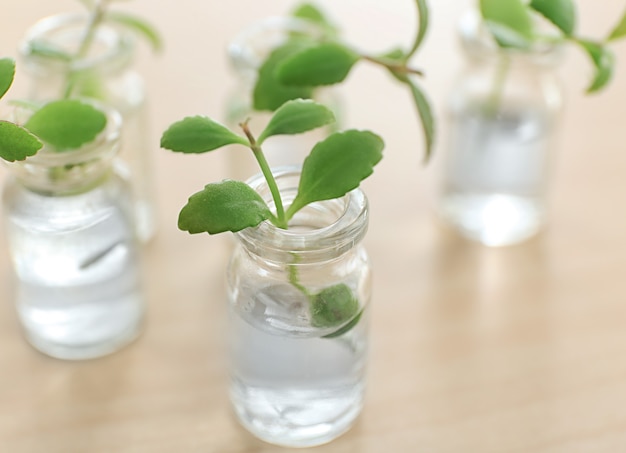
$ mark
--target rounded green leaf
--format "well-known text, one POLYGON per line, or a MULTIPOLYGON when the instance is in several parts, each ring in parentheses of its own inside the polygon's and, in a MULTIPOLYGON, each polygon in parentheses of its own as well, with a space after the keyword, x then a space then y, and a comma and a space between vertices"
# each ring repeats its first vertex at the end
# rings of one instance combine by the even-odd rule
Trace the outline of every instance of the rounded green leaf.
POLYGON ((533 29, 532 20, 528 9, 522 0, 480 0, 480 10, 487 26, 500 46, 507 47, 526 47, 528 42, 532 41, 533 37, 533 29))
POLYGON ((237 144, 248 145, 248 141, 234 133, 224 126, 204 116, 195 116, 186 118, 171 125, 161 136, 160 147, 177 152, 190 153, 202 153, 214 150, 223 146, 231 144, 237 144))
POLYGON ((87 143, 92 142, 105 127, 107 122, 106 114, 91 105, 77 100, 65 99, 48 103, 34 113, 24 126, 42 140, 48 143, 60 151, 78 148, 87 143))
POLYGON ((330 109, 323 105, 310 100, 299 99, 286 102, 273 115, 265 129, 258 138, 259 145, 268 137, 278 135, 289 135, 302 133, 335 122, 335 117, 333 113, 330 109))
POLYGON ((338 326, 347 322, 358 314, 359 304, 349 287, 344 284, 338 284, 324 289, 319 293, 313 296, 310 306, 311 316, 312 320, 311 324, 315 327, 321 327, 321 328, 338 326))
POLYGON ((360 57, 357 53, 338 43, 322 43, 305 49, 284 60, 277 68, 277 77, 281 83, 292 86, 316 86, 336 84, 344 80, 360 57))
POLYGON ((530 3, 530 7, 541 14, 561 30, 565 35, 570 36, 573 34, 576 24, 576 6, 572 0, 532 0, 530 3))
POLYGON ((260 195, 243 182, 227 180, 220 183, 209 184, 201 191, 191 196, 179 214, 178 225, 179 229, 193 234, 206 232, 210 234, 215 234, 227 231, 236 232, 249 227, 253 227, 270 218, 272 213, 260 195))
POLYGON ((260 111, 274 111, 287 101, 300 98, 311 98, 314 90, 310 87, 298 87, 286 86, 277 79, 276 69, 285 59, 301 50, 310 44, 310 40, 305 37, 298 37, 290 40, 273 50, 268 57, 263 63, 259 69, 257 79, 253 91, 253 109, 260 111))
POLYGON ((7 58, 2 58, 0 61, 0 99, 4 96, 12 84, 14 78, 15 72, 15 63, 13 59, 7 58))
POLYGON ((299 184, 298 192, 287 212, 288 220, 301 208, 313 202, 337 198, 358 187, 361 181, 373 173, 373 167, 382 159, 383 141, 378 135, 368 131, 349 130, 332 134, 324 140, 316 144, 308 157, 304 161, 299 184))
POLYGON ((336 34, 337 31, 334 25, 330 22, 321 9, 314 5, 309 3, 303 3, 296 7, 296 9, 292 12, 292 16, 301 19, 314 23, 324 29, 330 34, 336 34))
POLYGON ((34 155, 43 145, 40 140, 27 130, 17 125, 10 122, 0 120, 0 157, 5 160, 10 162, 23 160, 30 156, 34 155))

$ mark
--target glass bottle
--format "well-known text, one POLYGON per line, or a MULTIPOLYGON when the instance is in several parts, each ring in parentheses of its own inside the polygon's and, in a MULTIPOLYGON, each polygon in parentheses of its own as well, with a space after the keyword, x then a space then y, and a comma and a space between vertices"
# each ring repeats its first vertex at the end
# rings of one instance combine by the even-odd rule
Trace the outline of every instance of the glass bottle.
POLYGON ((444 159, 439 209, 442 217, 464 236, 490 246, 501 246, 517 243, 531 237, 540 230, 546 216, 546 190, 548 185, 550 165, 555 153, 555 139, 562 100, 562 93, 554 69, 559 60, 560 49, 553 46, 536 47, 528 51, 499 49, 483 27, 477 13, 464 16, 460 24, 460 37, 468 61, 451 94, 448 107, 448 122, 447 147, 444 159))
POLYGON ((94 99, 115 109, 122 115, 124 126, 120 153, 121 159, 115 160, 120 174, 124 174, 131 182, 132 195, 138 236, 144 242, 153 237, 156 228, 153 172, 145 87, 142 77, 134 70, 135 54, 135 36, 130 31, 105 22, 97 28, 87 54, 73 59, 54 58, 47 49, 59 50, 69 55, 76 55, 83 39, 89 18, 86 14, 63 14, 45 18, 39 21, 28 31, 20 49, 24 70, 28 79, 27 98, 33 101, 48 101, 69 96, 94 99))
MULTIPOLYGON (((368 220, 367 200, 362 190, 356 189, 342 198, 311 204, 294 217, 288 230, 278 228, 268 222, 236 233, 237 243, 227 272, 230 314, 231 360, 231 400, 240 422, 251 432, 262 440, 283 446, 302 447, 322 444, 330 441, 349 429, 362 409, 364 395, 366 357, 368 345, 367 323, 371 286, 371 273, 367 255, 361 242, 366 232, 368 220), (320 306, 315 303, 317 296, 340 289, 347 292, 354 306, 329 322, 320 317, 320 306)), ((296 194, 300 171, 288 166, 275 172, 276 178, 287 207, 296 194)), ((270 203, 271 197, 264 179, 256 175, 248 183, 270 203)), ((338 313, 347 307, 334 306, 338 313)))
POLYGON ((36 155, 21 162, 6 163, 10 171, 2 195, 2 210, 7 244, 15 274, 15 297, 17 312, 27 339, 36 349, 50 356, 65 359, 88 359, 114 352, 134 339, 138 334, 144 311, 140 285, 138 249, 129 200, 129 188, 125 180, 117 175, 112 164, 119 147, 120 116, 110 111, 105 129, 94 142, 75 150, 59 152, 46 144, 36 155))
MULTIPOLYGON (((329 31, 310 21, 293 17, 269 17, 245 29, 229 44, 228 53, 231 66, 235 74, 235 86, 229 95, 226 104, 225 122, 232 130, 239 130, 239 123, 249 119, 252 131, 260 131, 264 129, 272 115, 272 111, 261 111, 253 109, 253 95, 259 69, 262 64, 273 51, 285 43, 295 35, 317 38, 327 36, 329 31)), ((340 119, 340 101, 335 88, 315 88, 314 100, 325 105, 335 112, 337 123, 302 134, 287 136, 274 136, 264 144, 263 149, 269 163, 274 167, 294 165, 299 166, 315 144, 337 130, 340 119)), ((232 152, 229 163, 231 178, 238 180, 246 180, 257 172, 258 165, 252 156, 247 153, 232 152)))

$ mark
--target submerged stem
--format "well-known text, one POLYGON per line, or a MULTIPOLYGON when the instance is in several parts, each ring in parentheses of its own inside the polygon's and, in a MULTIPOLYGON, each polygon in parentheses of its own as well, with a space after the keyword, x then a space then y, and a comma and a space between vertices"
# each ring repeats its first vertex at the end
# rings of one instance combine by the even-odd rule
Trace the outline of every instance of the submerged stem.
POLYGON ((501 52, 497 64, 493 82, 492 90, 488 99, 486 113, 491 116, 496 114, 500 106, 506 81, 511 63, 511 57, 505 52, 501 52))

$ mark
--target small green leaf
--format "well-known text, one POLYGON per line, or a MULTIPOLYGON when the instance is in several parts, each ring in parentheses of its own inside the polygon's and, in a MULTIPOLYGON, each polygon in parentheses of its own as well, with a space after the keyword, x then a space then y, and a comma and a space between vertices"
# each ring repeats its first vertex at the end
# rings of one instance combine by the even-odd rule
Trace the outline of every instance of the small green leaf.
POLYGON ((429 11, 428 6, 426 0, 415 0, 417 8, 418 16, 418 29, 417 34, 412 47, 408 54, 409 58, 418 50, 425 36, 429 26, 429 11))
POLYGON ((249 227, 253 227, 272 217, 270 210, 259 194, 243 182, 227 180, 220 183, 209 184, 201 191, 191 196, 179 214, 178 225, 179 229, 193 234, 206 232, 210 234, 215 234, 227 231, 236 232, 249 227))
POLYGON ((277 78, 276 69, 285 59, 301 50, 311 43, 308 39, 296 39, 294 38, 273 50, 264 62, 259 69, 257 80, 253 92, 253 109, 260 111, 274 111, 289 100, 301 98, 307 99, 312 97, 313 93, 313 88, 309 87, 292 87, 282 84, 277 78))
POLYGON ((289 220, 301 208, 313 202, 337 198, 358 187, 361 181, 373 173, 373 167, 382 159, 383 141, 378 135, 368 131, 349 130, 349 131, 334 133, 321 142, 317 143, 303 164, 297 195, 286 213, 289 220))
POLYGON ((78 148, 87 143, 92 142, 105 127, 107 120, 105 114, 91 105, 77 100, 66 99, 51 102, 45 105, 33 114, 24 126, 45 142, 53 146, 59 151, 78 148))
POLYGON ((140 36, 144 37, 152 47, 154 51, 158 52, 163 49, 163 43, 160 35, 156 28, 150 23, 139 17, 130 14, 114 11, 116 12, 109 12, 105 15, 107 20, 121 25, 136 33, 140 36))
POLYGON ((578 39, 574 41, 577 43, 583 48, 595 67, 595 73, 592 81, 587 89, 587 93, 592 93, 601 90, 611 79, 614 71, 615 57, 612 51, 605 46, 599 43, 582 39, 578 39))
POLYGON ((29 42, 27 51, 29 55, 39 57, 53 59, 65 62, 69 62, 73 59, 72 55, 52 44, 44 41, 36 41, 29 42))
POLYGON ((298 99, 286 102, 274 113, 267 126, 257 140, 260 145, 267 137, 278 135, 289 135, 302 133, 334 122, 335 118, 333 112, 325 106, 314 102, 315 101, 298 99))
POLYGON ((17 160, 21 161, 35 154, 43 145, 37 137, 24 128, 10 122, 0 120, 0 157, 5 160, 12 162, 17 160))
POLYGON ((4 96, 10 87, 12 85, 15 73, 15 63, 13 59, 7 58, 2 58, 0 61, 0 99, 4 96))
POLYGON ((606 41, 613 41, 622 38, 626 36, 626 12, 625 12, 615 27, 611 32, 606 41))
POLYGON ((576 6, 572 0, 531 0, 530 7, 541 14, 561 30, 565 35, 570 36, 573 34, 576 24, 576 6))
POLYGON ((310 306, 311 316, 311 324, 315 327, 325 328, 337 326, 345 323, 358 314, 359 305, 357 300, 348 286, 344 284, 338 284, 324 289, 319 293, 313 296, 310 306))
POLYGON ((224 126, 204 116, 188 117, 171 125, 163 134, 161 138, 160 145, 162 148, 177 152, 190 153, 202 153, 214 150, 223 146, 231 144, 240 144, 248 146, 249 144, 247 140, 237 135, 224 126))
POLYGON ((505 47, 516 47, 523 48, 527 47, 527 43, 533 41, 533 29, 531 17, 529 11, 522 0, 480 0, 480 10, 487 26, 500 46, 505 47))
POLYGON ((282 84, 293 86, 315 86, 336 84, 343 81, 347 76, 355 63, 360 59, 359 55, 341 44, 328 42, 320 44, 305 49, 285 59, 277 68, 277 77, 282 84))
POLYGON ((416 83, 407 77, 408 82, 418 113, 420 117, 426 146, 424 157, 424 162, 428 162, 432 154, 434 139, 435 135, 434 118, 430 104, 423 91, 416 83))
POLYGON ((298 6, 292 13, 293 17, 309 21, 319 26, 325 30, 330 34, 336 34, 336 28, 328 19, 321 10, 314 5, 309 3, 305 3, 298 6))

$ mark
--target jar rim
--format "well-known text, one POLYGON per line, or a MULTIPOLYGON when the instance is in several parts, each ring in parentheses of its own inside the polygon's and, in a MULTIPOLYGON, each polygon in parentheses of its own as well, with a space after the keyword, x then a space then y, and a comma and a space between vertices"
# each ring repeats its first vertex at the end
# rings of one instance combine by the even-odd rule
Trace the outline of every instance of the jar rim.
MULTIPOLYGON (((236 236, 246 249, 266 259, 289 262, 295 260, 299 263, 331 259, 343 254, 360 242, 366 233, 368 224, 368 203, 366 195, 360 188, 356 188, 342 197, 313 203, 317 209, 335 211, 336 219, 325 225, 312 227, 306 230, 282 229, 267 220, 255 227, 247 228, 236 233, 236 236)), ((288 166, 273 169, 273 173, 282 194, 286 191, 285 182, 289 183, 289 190, 295 191, 294 183, 298 181, 301 173, 300 167, 288 166)), ((259 173, 248 180, 247 184, 262 195, 267 186, 264 177, 259 173)))
POLYGON ((135 43, 134 37, 129 33, 123 33, 120 28, 110 23, 105 22, 98 27, 95 34, 95 38, 102 48, 96 55, 90 55, 70 61, 57 59, 33 53, 33 43, 38 41, 53 42, 60 40, 58 34, 65 30, 69 33, 77 34, 82 32, 90 17, 84 13, 63 13, 42 18, 31 27, 27 31, 19 49, 21 55, 27 62, 26 66, 32 69, 45 65, 48 70, 51 63, 55 64, 61 69, 69 67, 74 71, 80 71, 97 68, 115 71, 126 66, 130 63, 135 43))

